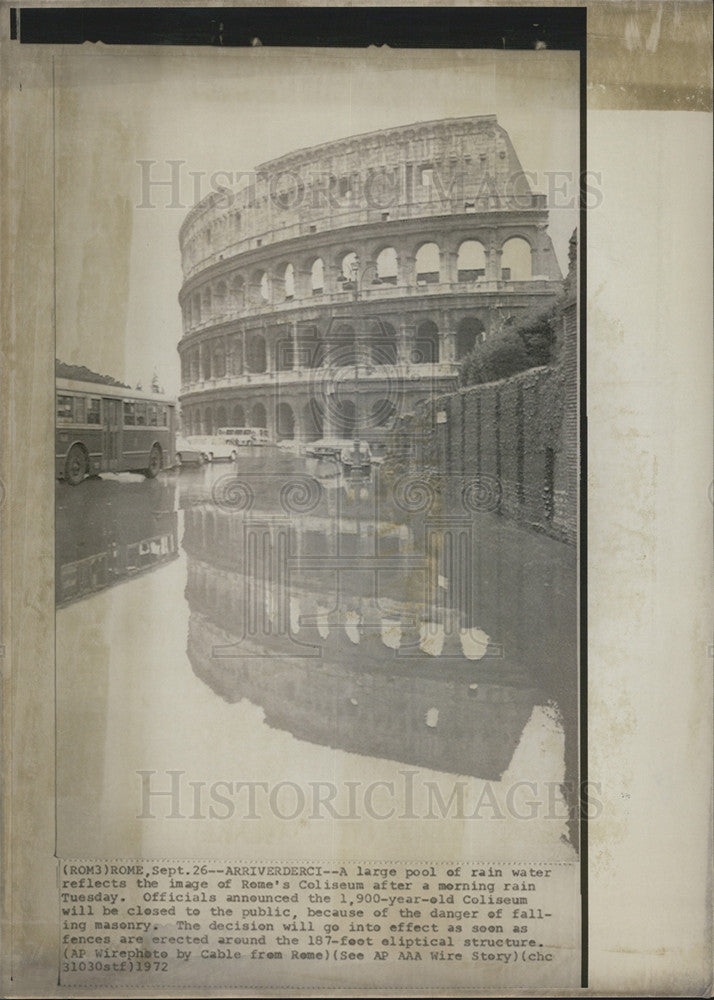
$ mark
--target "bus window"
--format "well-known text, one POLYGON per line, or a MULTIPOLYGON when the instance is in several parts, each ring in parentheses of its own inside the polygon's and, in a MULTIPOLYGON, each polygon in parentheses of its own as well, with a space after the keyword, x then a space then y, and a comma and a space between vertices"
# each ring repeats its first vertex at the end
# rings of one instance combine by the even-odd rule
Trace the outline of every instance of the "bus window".
POLYGON ((85 398, 78 396, 74 398, 74 419, 75 423, 81 424, 85 423, 85 398))
POLYGON ((87 401, 87 409, 86 422, 89 424, 94 424, 99 425, 101 422, 101 400, 97 398, 89 398, 87 401))
POLYGON ((125 401, 124 404, 124 426, 135 426, 135 402, 125 401))
POLYGON ((162 426, 168 426, 168 408, 165 406, 161 406, 161 420, 162 426))
POLYGON ((157 408, 156 404, 148 404, 148 420, 149 426, 156 427, 158 424, 158 419, 157 408))
POLYGON ((58 422, 71 423, 73 419, 73 397, 65 395, 57 395, 57 418, 58 422))
POLYGON ((147 406, 145 402, 137 402, 135 405, 136 426, 146 426, 147 420, 147 406))

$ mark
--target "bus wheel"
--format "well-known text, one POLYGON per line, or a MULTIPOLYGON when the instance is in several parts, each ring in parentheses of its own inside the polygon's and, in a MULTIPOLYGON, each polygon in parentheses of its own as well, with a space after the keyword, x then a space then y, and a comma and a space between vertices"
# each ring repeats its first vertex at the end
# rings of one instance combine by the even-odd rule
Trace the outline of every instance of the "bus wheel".
POLYGON ((162 466, 162 453, 159 445, 155 444, 151 450, 149 458, 149 464, 145 472, 146 478, 155 478, 162 466))
POLYGON ((64 473, 64 478, 67 483, 74 486, 79 484, 84 478, 88 469, 87 455, 81 445, 75 444, 71 448, 65 460, 64 473))

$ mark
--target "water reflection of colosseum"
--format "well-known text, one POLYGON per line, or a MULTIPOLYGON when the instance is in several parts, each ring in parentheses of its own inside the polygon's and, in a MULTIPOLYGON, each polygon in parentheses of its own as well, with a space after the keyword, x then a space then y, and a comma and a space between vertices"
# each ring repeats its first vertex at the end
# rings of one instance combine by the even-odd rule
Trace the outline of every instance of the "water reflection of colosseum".
POLYGON ((492 115, 393 128, 294 152, 259 166, 253 182, 237 192, 215 192, 191 209, 181 228, 183 335, 179 345, 184 433, 209 433, 225 425, 267 427, 271 437, 313 439, 327 434, 350 435, 358 428, 378 438, 399 414, 432 393, 454 387, 459 363, 479 338, 495 337, 526 308, 553 300, 562 277, 547 229, 546 196, 533 192, 507 134, 492 115))
POLYGON ((543 693, 517 660, 501 657, 499 647, 478 629, 464 629, 438 586, 444 566, 422 558, 411 526, 381 520, 378 535, 387 545, 375 549, 375 534, 348 509, 334 510, 335 498, 298 519, 280 516, 280 505, 261 481, 260 501, 251 512, 227 510, 201 494, 201 486, 183 496, 185 533, 182 541, 188 557, 187 599, 190 607, 188 654, 195 673, 221 697, 233 703, 244 698, 264 708, 266 723, 310 742, 458 774, 497 779, 508 766, 534 705, 544 701, 543 693), (390 574, 382 595, 375 598, 374 564, 365 570, 362 556, 390 574), (317 553, 323 569, 317 574, 310 560, 317 553), (413 576, 423 571, 424 585, 413 586, 413 576), (425 620, 432 620, 433 630, 424 629, 425 620))

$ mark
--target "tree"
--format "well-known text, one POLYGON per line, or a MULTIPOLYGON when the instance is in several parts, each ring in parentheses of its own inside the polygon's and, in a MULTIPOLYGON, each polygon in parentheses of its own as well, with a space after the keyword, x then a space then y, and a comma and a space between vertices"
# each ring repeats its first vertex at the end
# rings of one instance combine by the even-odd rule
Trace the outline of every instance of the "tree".
POLYGON ((555 357, 558 302, 545 309, 531 310, 510 326, 506 326, 500 334, 485 341, 479 341, 461 363, 459 377, 461 386, 480 384, 505 378, 524 370, 551 363, 555 357))

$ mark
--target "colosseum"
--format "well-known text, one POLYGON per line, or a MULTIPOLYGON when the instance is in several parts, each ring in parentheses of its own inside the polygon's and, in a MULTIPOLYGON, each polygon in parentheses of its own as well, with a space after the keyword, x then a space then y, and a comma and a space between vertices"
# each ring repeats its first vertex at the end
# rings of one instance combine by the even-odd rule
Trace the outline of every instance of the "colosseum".
POLYGON ((183 434, 210 434, 222 426, 264 427, 270 440, 360 436, 379 441, 397 418, 426 398, 456 386, 459 363, 479 339, 496 337, 524 310, 550 302, 560 291, 562 276, 549 234, 546 196, 533 191, 506 131, 489 115, 415 124, 359 135, 296 151, 258 166, 246 186, 216 191, 191 208, 179 232, 183 277, 179 298, 184 325, 179 345, 183 434))

